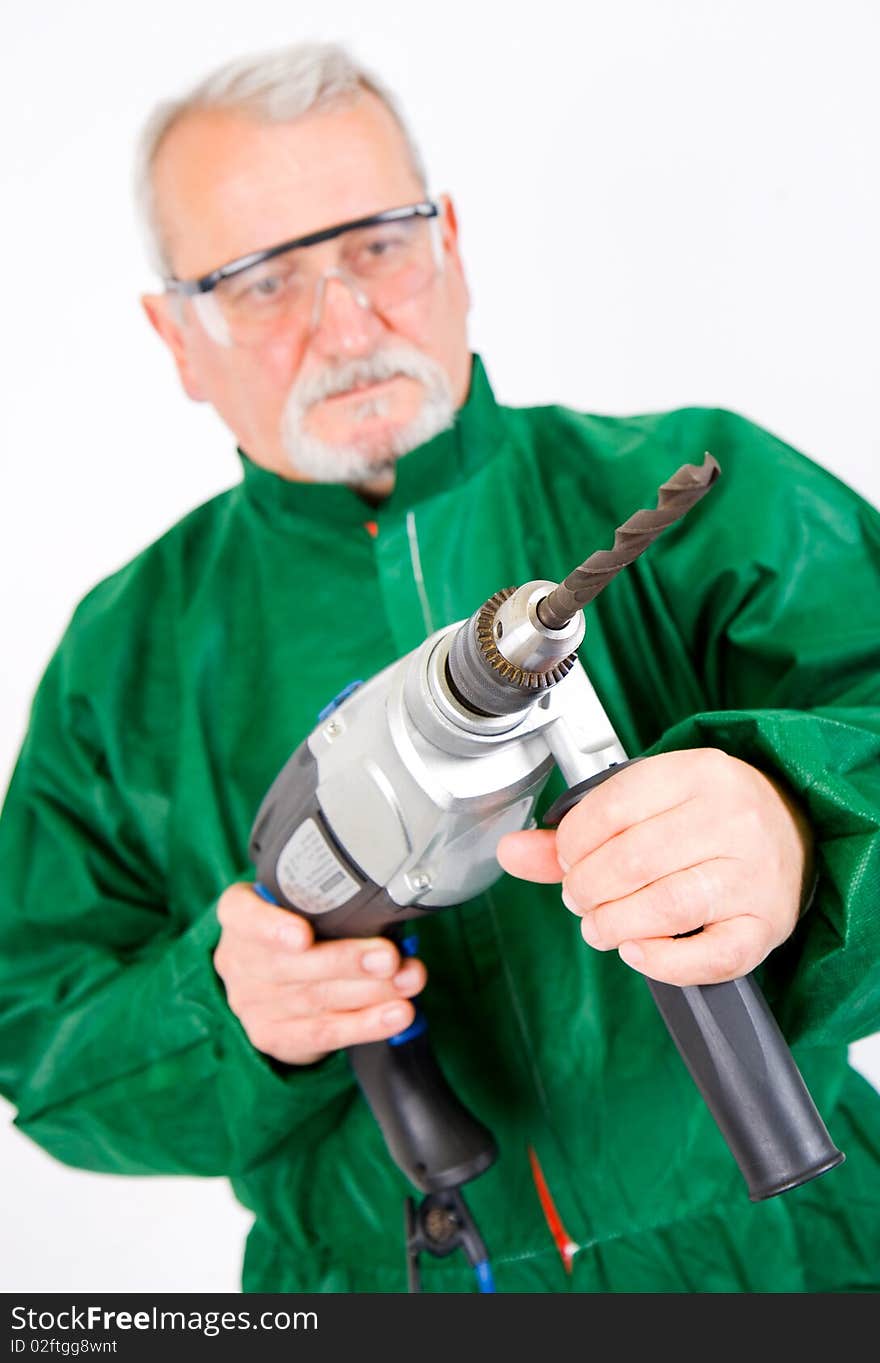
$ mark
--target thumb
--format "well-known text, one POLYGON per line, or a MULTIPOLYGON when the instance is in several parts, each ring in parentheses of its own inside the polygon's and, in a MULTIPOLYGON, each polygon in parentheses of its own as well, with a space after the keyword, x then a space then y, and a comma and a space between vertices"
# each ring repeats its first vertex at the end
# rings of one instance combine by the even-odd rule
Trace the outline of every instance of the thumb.
POLYGON ((497 846, 496 855, 503 870, 516 877, 540 883, 552 883, 562 881, 563 871, 556 857, 556 832, 549 830, 525 830, 504 835, 497 846))

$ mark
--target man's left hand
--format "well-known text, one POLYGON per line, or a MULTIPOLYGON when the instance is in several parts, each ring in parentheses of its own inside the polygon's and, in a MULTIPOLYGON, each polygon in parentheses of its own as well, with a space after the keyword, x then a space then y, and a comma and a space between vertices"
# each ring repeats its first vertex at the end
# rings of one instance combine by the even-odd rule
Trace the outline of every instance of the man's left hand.
POLYGON ((506 835, 498 845, 498 859, 506 872, 541 884, 562 880, 563 903, 580 917, 583 939, 597 950, 617 949, 624 962, 654 979, 681 986, 721 982, 747 974, 794 931, 811 873, 812 839, 806 820, 783 789, 754 767, 717 749, 695 749, 652 756, 628 767, 601 784, 565 815, 556 831, 525 831, 506 835))

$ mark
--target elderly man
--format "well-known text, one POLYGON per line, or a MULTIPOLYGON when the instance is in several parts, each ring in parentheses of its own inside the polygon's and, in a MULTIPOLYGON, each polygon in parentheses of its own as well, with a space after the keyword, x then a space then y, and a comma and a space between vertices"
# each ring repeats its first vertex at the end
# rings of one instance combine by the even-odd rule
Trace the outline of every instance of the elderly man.
MULTIPOLYGON (((875 512, 812 463, 732 413, 698 410, 617 419, 499 407, 467 338, 468 298, 452 202, 430 196, 418 155, 390 96, 337 47, 304 47, 215 73, 184 100, 158 110, 144 145, 145 202, 166 286, 143 306, 173 356, 186 394, 215 407, 240 447, 243 482, 190 515, 83 601, 44 679, 2 819, 2 1081, 23 1130, 63 1161, 100 1171, 226 1175, 256 1217, 243 1268, 245 1290, 405 1291, 400 1202, 409 1190, 352 1078, 343 1048, 399 1033, 424 987, 436 1049, 455 1089, 497 1135, 501 1158, 468 1191, 502 1291, 849 1291, 880 1287, 880 1099, 846 1064, 847 1042, 878 1027, 876 895, 880 868, 880 522, 875 512), (563 576, 683 463, 712 450, 724 472, 713 498, 614 582, 591 608, 583 661, 627 749, 650 756, 602 786, 551 831, 511 834, 498 849, 509 878, 476 901, 423 922, 419 960, 383 939, 316 943, 307 920, 263 902, 249 886, 248 833, 262 794, 323 703, 354 677, 368 676, 511 581, 563 576), (730 980, 762 964, 762 979, 847 1164, 789 1194, 754 1206, 639 977, 684 984, 730 980)), ((423 1265, 426 1291, 471 1291, 471 1272, 459 1255, 423 1265)))

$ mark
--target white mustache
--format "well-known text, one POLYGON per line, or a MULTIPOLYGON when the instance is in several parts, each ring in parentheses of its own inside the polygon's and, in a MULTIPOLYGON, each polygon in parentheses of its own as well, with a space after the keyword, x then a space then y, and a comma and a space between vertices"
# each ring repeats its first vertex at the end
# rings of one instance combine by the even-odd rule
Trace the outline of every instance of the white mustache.
POLYGON ((296 405, 303 410, 327 398, 370 384, 385 381, 398 376, 410 377, 428 386, 435 372, 420 356, 398 347, 390 347, 376 352, 370 356, 354 360, 326 369, 300 382, 295 391, 296 405))
MULTIPOLYGON (((290 392, 281 417, 281 441, 291 465, 298 475, 318 482, 341 482, 352 486, 369 485, 381 467, 393 467, 395 460, 453 424, 454 410, 450 381, 441 364, 412 345, 401 342, 386 345, 370 355, 329 364, 311 375, 298 378, 290 392), (423 388, 417 415, 406 424, 387 433, 383 442, 367 451, 358 446, 356 434, 350 444, 327 444, 305 430, 308 411, 321 400, 399 376, 415 379, 423 388)), ((366 391, 354 416, 355 425, 371 416, 384 417, 390 404, 366 391)))

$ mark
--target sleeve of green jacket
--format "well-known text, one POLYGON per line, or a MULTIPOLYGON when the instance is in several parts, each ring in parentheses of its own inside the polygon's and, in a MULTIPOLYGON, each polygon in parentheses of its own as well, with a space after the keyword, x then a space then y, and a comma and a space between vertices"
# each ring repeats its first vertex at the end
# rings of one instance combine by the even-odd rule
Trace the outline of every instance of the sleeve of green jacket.
MULTIPOLYGON (((822 1045, 845 1044, 880 1029, 880 514, 850 489, 766 431, 727 411, 707 414, 703 442, 722 463, 722 477, 697 512, 701 525, 666 532, 643 560, 654 609, 669 618, 680 639, 683 668, 693 667, 693 684, 704 700, 691 717, 671 725, 650 748, 651 752, 714 745, 784 779, 808 815, 815 837, 818 877, 815 897, 791 940, 770 956, 763 970, 767 994, 791 1041, 822 1045)), ((664 433, 673 470, 684 446, 671 415, 664 433)))
POLYGON ((152 829, 133 819, 114 792, 87 698, 70 685, 68 650, 63 643, 37 691, 30 728, 9 790, 0 827, 0 1090, 19 1107, 18 1126, 61 1161, 95 1170, 122 1173, 235 1174, 255 1163, 295 1132, 305 1120, 333 1122, 336 1101, 345 1101, 351 1083, 342 1054, 309 1069, 283 1072, 254 1050, 229 1007, 211 961, 219 930, 214 903, 197 906, 189 923, 174 923, 167 910, 162 874, 153 852, 161 819, 160 796, 145 791, 140 820, 157 822, 152 829))

